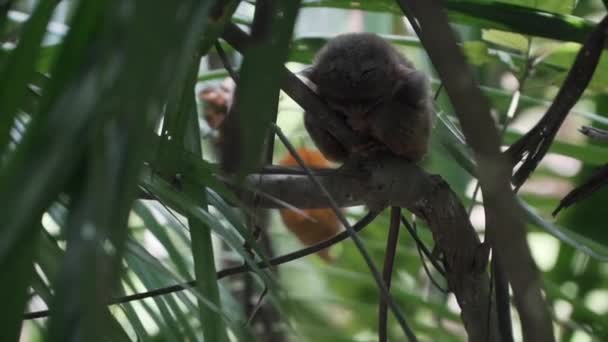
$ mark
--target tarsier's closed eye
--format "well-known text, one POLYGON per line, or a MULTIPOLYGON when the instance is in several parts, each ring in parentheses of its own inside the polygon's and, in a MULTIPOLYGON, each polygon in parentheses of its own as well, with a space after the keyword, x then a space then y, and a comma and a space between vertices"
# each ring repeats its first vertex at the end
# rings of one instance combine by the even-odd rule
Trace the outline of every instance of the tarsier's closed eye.
POLYGON ((330 108, 337 113, 341 115, 345 115, 348 113, 349 109, 348 105, 342 104, 345 102, 339 101, 328 101, 327 103, 330 108))
POLYGON ((361 71, 361 76, 364 78, 369 78, 376 70, 376 68, 371 67, 373 68, 368 68, 361 71))
POLYGON ((387 101, 388 100, 386 97, 382 96, 380 97, 379 97, 370 103, 369 108, 375 108, 379 106, 383 103, 387 101))

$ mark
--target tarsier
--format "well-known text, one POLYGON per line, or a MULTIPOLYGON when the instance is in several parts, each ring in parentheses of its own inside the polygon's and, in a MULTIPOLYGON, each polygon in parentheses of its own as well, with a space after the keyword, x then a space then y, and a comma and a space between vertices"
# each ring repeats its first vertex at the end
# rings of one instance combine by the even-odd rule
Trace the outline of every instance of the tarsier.
POLYGON ((413 64, 386 41, 376 35, 368 33, 354 33, 341 35, 329 41, 316 57, 313 66, 304 73, 315 86, 317 94, 326 102, 330 109, 344 121, 347 126, 367 142, 361 146, 343 146, 312 113, 306 112, 304 116, 305 127, 317 146, 327 158, 334 161, 343 162, 353 153, 382 149, 387 149, 394 154, 415 162, 420 160, 426 155, 432 120, 432 110, 428 82, 426 76, 414 68, 413 64))

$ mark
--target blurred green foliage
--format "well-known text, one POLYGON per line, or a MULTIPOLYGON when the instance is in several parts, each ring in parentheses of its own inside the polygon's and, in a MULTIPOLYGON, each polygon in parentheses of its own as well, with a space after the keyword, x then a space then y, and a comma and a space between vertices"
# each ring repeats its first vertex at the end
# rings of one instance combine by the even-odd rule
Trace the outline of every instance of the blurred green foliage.
MULTIPOLYGON (((272 272, 255 267, 255 262, 268 257, 246 221, 252 215, 215 176, 218 172, 208 126, 198 117, 195 89, 215 85, 227 77, 212 47, 229 21, 252 27, 256 7, 253 1, 62 0, 0 1, 0 303, 0 341, 28 340, 171 341, 267 340, 269 328, 288 341, 375 341, 377 329, 378 290, 356 247, 349 240, 331 248, 336 260, 329 265, 314 255, 282 265, 272 272), (243 263, 251 265, 253 297, 242 299, 242 279, 227 277, 217 281, 216 270, 243 263), (108 300, 184 283, 197 278, 194 288, 108 306, 108 300), (49 308, 51 317, 23 321, 23 313, 49 308), (261 309, 251 322, 245 313, 266 290, 261 309)), ((518 195, 528 210, 531 250, 545 274, 545 286, 560 341, 607 340, 608 286, 608 240, 603 223, 605 190, 561 213, 556 223, 549 215, 562 197, 608 160, 607 147, 589 141, 576 131, 581 124, 606 127, 608 69, 604 55, 588 90, 567 119, 546 160, 518 195)), ((606 10, 600 1, 448 0, 444 5, 499 123, 507 122, 503 144, 511 144, 538 120, 552 100, 586 35, 606 10), (510 105, 515 118, 506 118, 510 105)), ((301 123, 301 108, 278 90, 284 64, 294 71, 301 70, 336 31, 359 30, 376 31, 394 44, 432 77, 434 91, 440 86, 417 38, 406 27, 395 1, 314 0, 281 4, 269 18, 258 12, 255 19, 269 25, 234 67, 240 71, 239 113, 245 141, 241 164, 243 172, 256 169, 263 155, 270 122, 275 118, 296 145, 313 146, 301 123)), ((429 275, 444 287, 446 282, 419 253, 413 240, 403 230, 399 240, 391 292, 422 341, 461 341, 467 339, 454 298, 433 286, 429 275)), ((468 171, 471 161, 448 100, 439 92, 432 151, 422 167, 445 178, 471 211, 472 224, 483 234, 482 199, 473 197, 475 182, 468 171)), ((383 261, 389 214, 383 213, 360 234, 377 265, 383 261)), ((273 213, 263 229, 277 255, 302 247, 273 213)), ((404 339, 397 323, 389 316, 390 340, 404 339)), ((429 247, 434 243, 423 222, 417 222, 419 235, 429 247)), ((286 153, 278 141, 273 150, 275 159, 286 153)), ((348 209, 349 218, 356 221, 363 209, 348 209)), ((237 54, 220 40, 232 57, 237 54)))

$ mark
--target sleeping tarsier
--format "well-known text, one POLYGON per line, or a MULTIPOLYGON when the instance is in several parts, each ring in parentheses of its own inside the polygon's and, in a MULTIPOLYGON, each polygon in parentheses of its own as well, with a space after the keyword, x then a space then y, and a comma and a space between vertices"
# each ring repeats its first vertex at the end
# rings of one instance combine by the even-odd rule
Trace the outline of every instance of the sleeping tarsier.
POLYGON ((305 126, 316 145, 328 159, 339 162, 345 161, 353 153, 387 149, 394 154, 415 162, 419 161, 426 155, 432 120, 432 110, 428 82, 426 76, 414 68, 413 64, 386 41, 376 35, 367 33, 342 34, 328 42, 316 56, 313 66, 304 73, 315 84, 317 93, 333 112, 341 117, 347 126, 367 142, 361 146, 343 146, 312 113, 306 112, 304 116, 305 126))

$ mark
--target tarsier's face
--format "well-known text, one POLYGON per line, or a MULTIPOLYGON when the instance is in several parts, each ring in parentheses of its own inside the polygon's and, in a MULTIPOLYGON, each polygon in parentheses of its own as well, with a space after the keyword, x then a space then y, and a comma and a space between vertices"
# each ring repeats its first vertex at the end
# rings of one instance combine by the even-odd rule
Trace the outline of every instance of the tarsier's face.
POLYGON ((395 61, 390 60, 391 54, 386 53, 386 47, 387 43, 379 38, 371 39, 365 34, 342 35, 331 41, 319 55, 315 63, 315 70, 310 77, 317 87, 319 93, 333 110, 348 117, 361 117, 366 115, 372 110, 390 97, 394 83, 394 71, 395 61), (352 49, 353 43, 360 48, 352 49), (381 49, 375 45, 382 45, 381 49))

